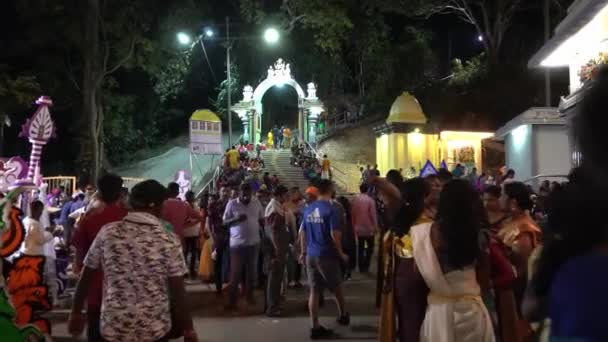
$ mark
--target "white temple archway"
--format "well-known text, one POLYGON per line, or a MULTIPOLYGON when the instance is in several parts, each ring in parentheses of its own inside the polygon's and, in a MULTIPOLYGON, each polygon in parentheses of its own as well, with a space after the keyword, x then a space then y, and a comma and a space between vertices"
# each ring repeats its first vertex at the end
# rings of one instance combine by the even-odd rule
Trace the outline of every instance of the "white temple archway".
POLYGON ((296 80, 292 78, 290 64, 286 64, 282 59, 278 59, 276 63, 269 67, 266 79, 259 84, 255 90, 249 85, 245 86, 243 92, 243 99, 232 108, 238 114, 243 123, 245 133, 243 138, 244 140, 256 143, 263 139, 261 128, 261 119, 263 115, 263 110, 262 99, 265 93, 271 88, 275 86, 290 86, 294 88, 298 95, 298 138, 300 141, 305 140, 313 144, 316 142, 316 124, 319 114, 324 111, 323 104, 316 96, 316 86, 312 82, 308 84, 306 93, 296 80))

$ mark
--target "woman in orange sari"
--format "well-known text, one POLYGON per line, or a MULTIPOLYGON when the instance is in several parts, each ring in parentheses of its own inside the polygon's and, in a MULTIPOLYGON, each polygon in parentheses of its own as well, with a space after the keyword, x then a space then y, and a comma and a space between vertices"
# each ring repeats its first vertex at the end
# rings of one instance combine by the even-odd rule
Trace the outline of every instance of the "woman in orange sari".
POLYGON ((520 307, 527 281, 528 263, 530 256, 536 247, 540 244, 542 235, 540 229, 529 213, 533 205, 530 192, 526 185, 520 182, 513 182, 504 185, 504 189, 502 197, 502 206, 511 216, 504 222, 497 236, 507 248, 509 258, 517 271, 517 277, 514 290, 518 307, 520 307))
POLYGON ((484 189, 483 196, 483 201, 487 216, 489 228, 486 245, 483 250, 488 256, 489 265, 487 277, 490 282, 488 287, 492 292, 490 295, 491 303, 487 303, 488 308, 497 326, 496 334, 498 340, 506 342, 518 342, 522 340, 518 331, 519 321, 513 290, 513 285, 515 278, 515 273, 511 263, 507 258, 507 247, 497 238, 497 233, 502 230, 503 224, 509 218, 503 209, 500 202, 502 191, 501 187, 493 185, 484 189))
POLYGON ((501 204, 503 208, 510 216, 503 224, 497 234, 497 238, 504 244, 507 256, 516 271, 517 276, 512 286, 519 320, 519 337, 524 339, 532 333, 530 324, 524 320, 521 309, 524 295, 528 280, 528 262, 535 249, 538 248, 542 240, 542 233, 539 227, 529 214, 533 204, 530 191, 526 185, 520 182, 511 182, 504 185, 501 204))

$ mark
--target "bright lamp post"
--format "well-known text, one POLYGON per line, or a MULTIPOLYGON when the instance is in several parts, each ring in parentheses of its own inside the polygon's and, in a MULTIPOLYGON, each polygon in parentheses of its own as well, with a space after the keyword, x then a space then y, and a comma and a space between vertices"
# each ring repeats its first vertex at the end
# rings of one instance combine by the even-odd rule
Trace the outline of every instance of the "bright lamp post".
POLYGON ((187 34, 183 32, 179 32, 176 36, 179 43, 183 45, 187 45, 191 44, 191 37, 187 34))
MULTIPOLYGON (((226 54, 226 64, 227 86, 227 99, 228 133, 228 143, 229 147, 232 146, 232 135, 231 94, 231 61, 230 54, 232 46, 232 41, 242 39, 252 39, 252 37, 230 37, 230 22, 229 17, 226 17, 226 35, 225 40, 227 53, 226 54)), ((268 28, 264 31, 263 38, 269 44, 276 44, 280 39, 280 32, 275 28, 268 28)), ((191 37, 187 34, 183 32, 179 32, 176 37, 179 43, 183 45, 191 45, 192 41, 191 37)), ((214 31, 210 28, 204 28, 204 37, 211 38, 215 36, 214 31)), ((204 50, 204 46, 202 43, 203 37, 201 36, 197 39, 200 40, 204 50)))
POLYGON ((267 43, 272 44, 273 44, 277 43, 280 38, 280 34, 278 30, 274 28, 269 28, 265 30, 264 34, 264 38, 267 43))

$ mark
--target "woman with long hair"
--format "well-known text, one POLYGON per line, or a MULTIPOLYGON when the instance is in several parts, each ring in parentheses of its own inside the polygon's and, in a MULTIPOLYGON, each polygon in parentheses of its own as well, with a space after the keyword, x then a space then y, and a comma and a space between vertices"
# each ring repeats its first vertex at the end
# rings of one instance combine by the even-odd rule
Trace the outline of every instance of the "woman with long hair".
POLYGON ((427 300, 427 309, 420 336, 420 341, 439 342, 494 342, 495 338, 492 324, 490 317, 481 297, 481 291, 476 275, 476 263, 480 260, 481 254, 479 239, 484 217, 483 207, 478 194, 468 182, 463 180, 452 180, 444 186, 440 196, 438 211, 434 222, 426 222, 413 226, 410 231, 412 236, 414 260, 418 269, 430 291, 427 300))
POLYGON ((381 322, 379 338, 380 342, 405 341, 419 341, 420 333, 420 328, 424 319, 428 290, 414 263, 410 227, 416 224, 432 221, 429 217, 425 215, 428 199, 432 193, 428 181, 422 178, 413 178, 404 182, 399 190, 387 180, 373 180, 381 194, 394 195, 385 199, 388 211, 396 213, 391 217, 391 228, 383 237, 384 279, 382 298, 381 322), (398 210, 390 210, 397 206, 398 210))

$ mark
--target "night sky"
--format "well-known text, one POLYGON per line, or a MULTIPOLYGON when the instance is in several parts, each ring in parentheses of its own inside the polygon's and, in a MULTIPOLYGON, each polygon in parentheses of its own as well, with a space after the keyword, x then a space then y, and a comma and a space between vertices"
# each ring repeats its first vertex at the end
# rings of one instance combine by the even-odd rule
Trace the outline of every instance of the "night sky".
MULTIPOLYGON (((174 120, 169 120, 164 128, 168 136, 176 136, 187 133, 187 118, 194 109, 211 107, 210 100, 217 95, 218 82, 225 78, 225 50, 219 41, 206 41, 207 51, 215 79, 211 75, 209 68, 200 48, 193 49, 196 57, 192 59, 192 69, 186 80, 186 87, 171 104, 174 120)), ((450 58, 457 58, 466 60, 482 52, 483 48, 473 27, 450 15, 440 15, 427 20, 414 21, 397 16, 386 16, 386 22, 396 34, 406 25, 416 24, 432 33, 431 47, 437 57, 439 74, 446 76, 450 73, 450 58)), ((38 23, 20 21, 15 10, 15 1, 5 1, 0 4, 0 62, 22 72, 66 67, 55 61, 48 61, 48 65, 41 65, 42 56, 48 53, 57 54, 61 49, 61 42, 50 40, 35 46, 25 38, 27 30, 38 23)), ((265 77, 268 66, 281 57, 292 63, 292 72, 302 87, 311 81, 315 81, 324 76, 308 72, 310 67, 299 61, 299 50, 313 48, 307 45, 295 33, 282 39, 278 46, 269 47, 259 41, 245 40, 235 42, 234 62, 238 64, 243 75, 240 83, 255 86, 265 77)), ((79 149, 76 138, 80 135, 72 113, 78 112, 79 99, 76 91, 71 99, 62 95, 66 93, 56 90, 59 96, 54 96, 55 106, 51 109, 58 128, 58 138, 45 148, 45 158, 52 160, 52 173, 69 170, 69 166, 79 149)), ((528 9, 518 16, 505 43, 505 55, 509 63, 525 65, 528 58, 543 44, 542 13, 535 9, 528 9)), ((200 23, 181 29, 196 33, 208 27, 213 28, 219 36, 225 36, 224 19, 227 14, 234 18, 231 30, 232 36, 250 36, 261 35, 261 27, 238 22, 238 7, 230 1, 214 4, 209 10, 209 17, 201 18, 200 23)), ((264 96, 264 110, 270 114, 265 117, 265 128, 275 123, 295 125, 297 107, 295 91, 288 86, 283 88, 273 88, 264 96)), ((27 110, 10 114, 14 125, 6 130, 5 145, 7 153, 25 155, 29 152, 29 145, 25 139, 17 138, 17 133, 22 123, 36 109, 33 105, 27 110)), ((122 71, 116 74, 125 91, 142 98, 153 96, 147 76, 137 72, 122 71)), ((37 74, 46 94, 55 82, 43 73, 37 74)), ((564 84, 564 73, 556 73, 557 83, 564 84)), ((270 1, 265 4, 270 8, 278 8, 279 1, 270 1)), ((543 75, 537 71, 530 71, 540 79, 543 75)), ((497 125, 506 119, 502 118, 491 125, 497 125)), ((237 120, 232 120, 238 129, 237 120)), ((240 94, 233 102, 240 100, 240 94)), ((272 24, 271 20, 264 24, 272 24)))

